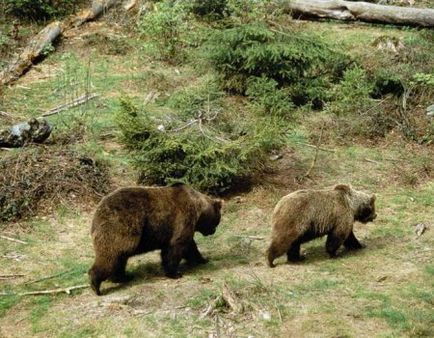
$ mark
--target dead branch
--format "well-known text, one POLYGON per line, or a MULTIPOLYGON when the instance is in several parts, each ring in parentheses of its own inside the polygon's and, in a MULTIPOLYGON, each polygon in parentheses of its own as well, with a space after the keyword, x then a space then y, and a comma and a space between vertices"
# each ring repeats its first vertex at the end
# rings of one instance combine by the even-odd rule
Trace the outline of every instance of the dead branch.
POLYGON ((236 235, 233 237, 244 238, 252 240, 263 240, 266 238, 261 236, 256 236, 240 235, 236 235))
POLYGON ((238 301, 236 296, 230 289, 226 283, 225 283, 222 290, 222 296, 223 300, 227 303, 234 313, 242 313, 244 309, 243 304, 238 301))
POLYGON ((94 93, 92 94, 85 94, 74 100, 70 102, 63 104, 51 109, 46 112, 42 114, 42 117, 45 117, 53 115, 68 109, 85 103, 90 100, 99 96, 99 95, 94 93))
POLYGON ((8 119, 12 120, 13 118, 12 114, 9 113, 4 111, 0 111, 0 116, 1 116, 8 119))
POLYGON ((276 0, 276 4, 286 12, 290 13, 294 18, 309 18, 313 17, 320 18, 328 18, 340 20, 351 21, 359 20, 361 21, 414 26, 434 27, 434 9, 405 7, 384 5, 375 4, 359 1, 355 2, 351 1, 335 0, 276 0))
POLYGON ((0 235, 0 238, 14 242, 22 244, 28 244, 27 242, 13 238, 2 235, 0 235))
POLYGON ((326 152, 334 153, 337 151, 333 149, 329 149, 321 147, 316 146, 308 143, 302 142, 296 142, 296 144, 302 145, 308 147, 320 150, 326 152))
POLYGON ((84 285, 80 285, 63 288, 53 289, 49 290, 33 291, 21 293, 18 294, 19 296, 36 295, 52 294, 65 293, 69 295, 71 291, 84 288, 88 288, 90 286, 87 284, 82 284, 84 285))
POLYGON ((63 272, 52 275, 46 276, 33 280, 28 281, 23 284, 26 285, 27 285, 36 283, 47 280, 62 276, 71 272, 75 270, 72 269, 70 269, 63 272))
POLYGON ((306 173, 305 173, 303 177, 310 177, 310 175, 312 171, 315 166, 317 159, 319 151, 319 147, 321 143, 322 139, 323 133, 324 128, 322 126, 317 146, 315 153, 315 155, 310 167, 306 173))
POLYGON ((13 279, 21 277, 23 277, 26 275, 22 274, 6 274, 4 275, 0 275, 0 280, 4 280, 13 279))
POLYGON ((137 3, 137 0, 130 0, 124 5, 124 9, 127 11, 128 11, 134 7, 137 3))
POLYGON ((367 158, 364 158, 365 161, 368 162, 376 164, 380 164, 380 162, 367 158))

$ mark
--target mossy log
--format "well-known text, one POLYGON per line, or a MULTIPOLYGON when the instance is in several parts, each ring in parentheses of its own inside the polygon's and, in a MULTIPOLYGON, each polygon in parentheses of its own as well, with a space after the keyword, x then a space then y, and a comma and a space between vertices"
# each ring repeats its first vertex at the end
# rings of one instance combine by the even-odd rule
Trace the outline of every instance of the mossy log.
POLYGON ((373 4, 366 2, 354 2, 339 0, 297 0, 293 1, 289 0, 278 0, 278 4, 287 12, 291 13, 294 18, 307 18, 311 17, 322 18, 328 18, 349 21, 361 20, 361 21, 403 25, 429 27, 434 27, 434 9, 405 7, 373 4))

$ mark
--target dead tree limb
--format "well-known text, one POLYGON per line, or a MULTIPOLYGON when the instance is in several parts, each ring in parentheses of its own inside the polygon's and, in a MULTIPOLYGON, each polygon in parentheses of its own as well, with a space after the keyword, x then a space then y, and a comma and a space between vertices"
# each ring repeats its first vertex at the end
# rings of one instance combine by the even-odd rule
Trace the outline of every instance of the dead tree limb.
POLYGON ((304 177, 306 177, 310 178, 311 173, 315 166, 317 159, 319 151, 319 148, 321 144, 324 128, 322 128, 321 131, 318 142, 316 149, 314 158, 309 169, 308 170, 304 175, 304 177))
POLYGON ((8 274, 6 275, 0 275, 0 280, 4 280, 13 279, 21 277, 23 277, 26 275, 22 274, 8 274))
POLYGON ((36 279, 26 282, 23 284, 27 285, 31 284, 36 283, 47 280, 62 276, 70 273, 74 271, 76 271, 72 269, 68 269, 70 270, 63 271, 63 272, 48 276, 46 276, 36 279))
POLYGON ((70 102, 61 105, 51 109, 43 114, 41 115, 44 117, 50 116, 58 113, 62 111, 82 104, 94 98, 98 97, 98 94, 85 94, 70 102))
POLYGON ((19 293, 18 295, 22 296, 33 295, 55 294, 59 293, 63 293, 70 294, 73 290, 85 288, 89 287, 89 285, 85 284, 84 285, 80 285, 63 288, 54 289, 48 290, 34 291, 19 293))
POLYGON ((18 79, 27 69, 31 67, 34 61, 44 53, 61 34, 61 25, 59 21, 56 21, 49 24, 43 29, 31 40, 22 53, 3 70, 0 74, 0 85, 6 85, 18 79))
POLYGON ((0 238, 14 242, 22 244, 27 244, 27 242, 13 238, 2 235, 0 235, 0 238))
POLYGON ((311 17, 322 18, 328 18, 340 20, 351 21, 359 20, 369 22, 428 27, 434 27, 434 9, 424 8, 403 7, 374 4, 366 2, 355 2, 340 0, 276 0, 278 6, 282 8, 285 12, 289 12, 294 18, 307 18, 311 17))

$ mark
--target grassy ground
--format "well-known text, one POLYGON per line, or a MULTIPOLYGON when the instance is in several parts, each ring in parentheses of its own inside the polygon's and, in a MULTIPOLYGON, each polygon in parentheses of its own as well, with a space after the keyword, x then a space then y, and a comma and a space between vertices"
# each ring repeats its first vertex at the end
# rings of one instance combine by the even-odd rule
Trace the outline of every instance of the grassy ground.
MULTIPOLYGON (((207 266, 185 271, 183 279, 171 280, 164 277, 157 252, 131 258, 127 269, 135 274, 133 282, 123 285, 103 283, 104 297, 97 297, 86 287, 68 294, 19 296, 20 292, 61 288, 88 283, 86 272, 93 259, 89 230, 93 206, 60 204, 53 213, 2 226, 0 234, 22 240, 25 244, 0 239, 0 275, 13 274, 23 275, 0 282, 0 337, 112 337, 206 337, 374 337, 434 336, 433 229, 434 181, 429 177, 434 149, 405 141, 393 133, 377 144, 357 143, 345 147, 331 140, 321 144, 335 152, 319 152, 311 178, 300 179, 308 171, 316 152, 305 145, 313 132, 310 128, 312 117, 299 119, 299 125, 288 134, 288 147, 272 172, 262 177, 263 184, 225 200, 222 222, 215 236, 205 238, 197 235, 199 249, 211 260, 207 266), (270 215, 275 204, 284 195, 297 188, 313 188, 330 186, 338 182, 349 182, 358 188, 377 193, 378 219, 369 225, 355 224, 355 233, 368 248, 355 253, 342 252, 341 258, 329 260, 324 249, 324 238, 302 246, 308 258, 303 264, 288 265, 282 256, 274 270, 266 267, 264 255, 270 236, 270 215), (430 227, 422 236, 416 237, 414 224, 423 223, 430 227), (232 304, 224 302, 222 295, 232 294, 232 304)), ((16 85, 6 90, 2 99, 2 110, 13 112, 16 120, 39 115, 46 110, 88 92, 97 92, 101 97, 84 105, 49 118, 56 127, 53 137, 60 139, 72 131, 76 136, 69 146, 90 152, 111 163, 114 187, 134 183, 135 178, 126 154, 117 143, 112 116, 118 105, 118 98, 125 94, 147 101, 152 90, 162 97, 196 80, 190 67, 160 65, 147 59, 137 40, 107 19, 79 30, 61 44, 60 49, 41 64, 28 72, 16 85), (108 50, 100 34, 119 40, 120 47, 108 50)), ((337 35, 347 47, 362 53, 364 43, 387 33, 408 39, 418 32, 366 25, 350 29, 345 25, 327 23, 324 35, 341 32, 337 35)), ((315 30, 322 24, 302 23, 315 30)))

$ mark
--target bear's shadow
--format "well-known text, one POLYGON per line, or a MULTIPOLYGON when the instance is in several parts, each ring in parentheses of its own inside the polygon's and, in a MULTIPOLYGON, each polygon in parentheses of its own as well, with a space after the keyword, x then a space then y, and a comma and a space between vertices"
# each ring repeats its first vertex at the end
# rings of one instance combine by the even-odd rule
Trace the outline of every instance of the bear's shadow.
MULTIPOLYGON (((174 280, 166 277, 160 261, 153 261, 143 262, 143 258, 132 266, 128 263, 126 270, 126 275, 133 277, 130 281, 119 283, 113 283, 102 288, 102 294, 107 295, 113 292, 129 288, 136 285, 141 285, 149 283, 157 283, 161 281, 167 281, 174 280)), ((231 268, 236 266, 249 264, 249 260, 244 257, 235 258, 229 253, 223 253, 212 256, 205 255, 205 257, 209 259, 208 263, 197 265, 190 265, 183 260, 178 268, 183 276, 193 275, 200 276, 218 270, 231 268)))
MULTIPOLYGON (((301 245, 301 251, 304 256, 305 254, 305 260, 298 262, 292 262, 288 263, 297 265, 300 264, 306 265, 307 264, 330 260, 344 260, 356 256, 365 256, 369 252, 382 249, 388 245, 388 239, 385 235, 384 237, 378 237, 362 240, 361 239, 361 244, 365 247, 357 250, 349 250, 342 246, 338 251, 337 257, 331 259, 326 251, 325 246, 325 241, 323 242, 319 240, 314 245, 306 246, 301 245)), ((279 258, 279 262, 275 262, 279 265, 287 263, 286 260, 286 255, 279 258)))
MULTIPOLYGON (((236 256, 232 251, 217 253, 211 256, 205 254, 205 257, 209 259, 209 262, 201 265, 191 266, 184 261, 180 264, 180 271, 185 276, 191 275, 202 276, 208 273, 224 269, 229 269, 235 267, 263 261, 265 266, 265 257, 259 249, 254 249, 245 256, 240 255, 236 256)), ((334 260, 344 260, 356 256, 362 256, 366 255, 367 251, 373 251, 381 249, 387 246, 388 240, 386 236, 367 239, 361 241, 365 248, 358 250, 348 250, 343 247, 339 249, 337 258, 331 259, 325 249, 325 242, 319 241, 313 245, 305 247, 302 244, 302 251, 305 255, 306 259, 299 263, 288 263, 291 264, 300 264, 307 265, 323 261, 334 260)), ((161 281, 170 280, 165 275, 160 261, 142 261, 147 259, 143 258, 132 266, 129 264, 127 267, 127 274, 133 277, 131 281, 117 284, 107 285, 102 291, 103 295, 107 295, 113 292, 120 290, 127 289, 133 286, 150 283, 157 283, 161 281)), ((286 256, 280 258, 276 265, 282 265, 286 264, 286 256)))

